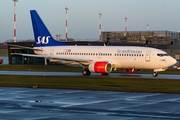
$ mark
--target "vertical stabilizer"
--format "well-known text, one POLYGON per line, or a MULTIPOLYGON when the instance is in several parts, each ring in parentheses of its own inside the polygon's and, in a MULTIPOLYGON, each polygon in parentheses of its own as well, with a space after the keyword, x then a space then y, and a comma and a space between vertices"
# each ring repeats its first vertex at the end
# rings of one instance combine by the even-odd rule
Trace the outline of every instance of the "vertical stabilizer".
POLYGON ((54 40, 54 39, 51 35, 49 31, 41 19, 38 14, 35 10, 30 10, 31 17, 33 30, 36 44, 37 47, 44 46, 60 46, 67 45, 67 44, 60 42, 56 40, 54 40))

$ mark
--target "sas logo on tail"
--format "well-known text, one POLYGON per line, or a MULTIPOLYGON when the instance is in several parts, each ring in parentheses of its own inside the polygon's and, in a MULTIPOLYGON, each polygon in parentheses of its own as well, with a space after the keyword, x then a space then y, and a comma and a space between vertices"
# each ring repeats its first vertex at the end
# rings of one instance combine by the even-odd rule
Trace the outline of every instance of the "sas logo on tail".
POLYGON ((49 40, 50 36, 42 36, 44 37, 39 36, 38 38, 38 42, 37 40, 36 44, 48 44, 49 42, 49 40))

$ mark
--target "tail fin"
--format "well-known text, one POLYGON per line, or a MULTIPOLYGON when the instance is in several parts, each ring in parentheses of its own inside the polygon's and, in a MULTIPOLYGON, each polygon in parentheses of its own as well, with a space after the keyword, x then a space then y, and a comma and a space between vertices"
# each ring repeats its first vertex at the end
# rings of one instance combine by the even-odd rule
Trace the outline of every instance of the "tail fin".
POLYGON ((38 14, 35 10, 30 10, 31 17, 32 23, 34 34, 36 45, 37 47, 44 46, 60 46, 67 45, 67 44, 60 42, 56 40, 54 40, 54 39, 51 35, 47 28, 41 19, 38 14))

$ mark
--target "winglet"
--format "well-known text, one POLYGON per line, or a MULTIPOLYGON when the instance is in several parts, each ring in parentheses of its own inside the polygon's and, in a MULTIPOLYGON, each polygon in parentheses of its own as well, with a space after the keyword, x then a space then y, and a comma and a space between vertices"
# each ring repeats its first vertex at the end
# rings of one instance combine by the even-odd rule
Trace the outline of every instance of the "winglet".
POLYGON ((40 17, 36 11, 37 10, 30 10, 31 19, 32 23, 33 30, 36 44, 37 47, 44 46, 62 46, 67 45, 67 44, 60 42, 54 39, 45 25, 40 17))

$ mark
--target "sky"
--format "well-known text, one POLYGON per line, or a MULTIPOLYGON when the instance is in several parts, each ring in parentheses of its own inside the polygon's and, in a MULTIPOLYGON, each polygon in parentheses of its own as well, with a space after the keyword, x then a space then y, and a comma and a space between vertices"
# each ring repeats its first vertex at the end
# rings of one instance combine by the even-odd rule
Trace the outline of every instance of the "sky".
MULTIPOLYGON (((61 38, 65 38, 66 28, 65 24, 66 16, 65 7, 69 7, 68 14, 68 37, 77 40, 99 40, 99 24, 100 22, 99 17, 99 13, 102 13, 102 31, 124 31, 125 23, 125 17, 127 17, 127 26, 128 31, 142 31, 146 30, 146 25, 149 24, 149 30, 159 30, 180 31, 180 13, 179 15, 180 7, 180 0, 18 0, 16 5, 17 19, 17 40, 23 40, 34 39, 31 22, 30 15, 30 10, 36 10, 40 16, 51 33, 54 38, 56 34, 61 34, 61 38)), ((1 0, 0 7, 0 42, 4 42, 7 40, 13 39, 14 19, 14 5, 12 0, 1 0)))

